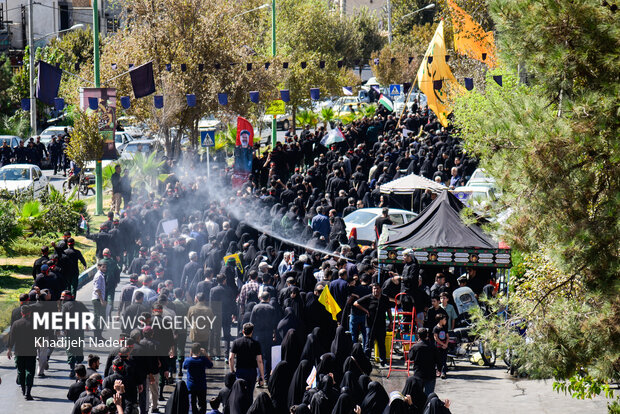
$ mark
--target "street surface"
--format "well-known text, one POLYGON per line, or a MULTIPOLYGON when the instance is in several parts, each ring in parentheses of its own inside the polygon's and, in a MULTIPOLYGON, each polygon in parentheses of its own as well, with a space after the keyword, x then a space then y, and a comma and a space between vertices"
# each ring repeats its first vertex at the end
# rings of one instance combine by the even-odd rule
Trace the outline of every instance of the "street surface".
MULTIPOLYGON (((552 381, 536 381, 525 379, 515 379, 508 374, 499 360, 496 368, 479 367, 468 363, 461 362, 457 364, 457 370, 449 370, 447 380, 437 379, 436 393, 443 399, 448 398, 451 402, 451 412, 455 414, 497 414, 550 413, 573 414, 589 413, 594 414, 607 412, 606 401, 601 398, 594 400, 578 400, 552 391, 552 381)), ((7 359, 5 351, 0 357, 0 377, 2 381, 0 388, 0 412, 5 413, 43 412, 51 414, 69 414, 73 404, 66 399, 67 390, 72 381, 68 376, 69 370, 64 350, 55 349, 50 360, 50 369, 46 372, 47 378, 35 378, 32 394, 35 401, 25 401, 19 387, 15 384, 16 372, 13 361, 7 359)), ((223 385, 224 374, 228 371, 223 361, 215 361, 214 369, 208 370, 207 378, 208 392, 207 398, 214 396, 223 385)), ((372 374, 373 379, 380 378, 387 392, 402 390, 407 375, 402 372, 394 373, 386 380, 387 368, 374 370, 372 374)), ((92 287, 91 282, 78 291, 77 299, 89 304, 92 287)), ((100 353, 101 359, 100 372, 104 368, 107 355, 100 353)), ((124 275, 116 295, 129 280, 124 275)), ((166 386, 165 396, 168 397, 172 391, 172 386, 166 386)), ((105 333, 105 337, 118 338, 118 335, 105 333)), ((85 348, 85 357, 94 350, 85 348)), ((255 395, 265 390, 256 388, 255 395)))

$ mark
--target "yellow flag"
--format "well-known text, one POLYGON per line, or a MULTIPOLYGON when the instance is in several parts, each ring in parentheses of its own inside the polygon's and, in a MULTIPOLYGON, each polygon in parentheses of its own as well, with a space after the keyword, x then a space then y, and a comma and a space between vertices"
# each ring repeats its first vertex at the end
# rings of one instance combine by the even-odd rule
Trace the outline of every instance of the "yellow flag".
POLYGON ((327 285, 326 284, 318 300, 332 316, 333 320, 337 320, 336 315, 342 310, 331 294, 327 285))
POLYGON ((456 81, 446 61, 445 57, 447 54, 444 38, 443 21, 441 21, 428 47, 417 74, 417 81, 419 89, 426 95, 428 107, 434 112, 440 123, 445 127, 449 126, 447 116, 450 114, 451 110, 447 108, 447 95, 449 86, 458 90, 463 89, 456 81), (442 81, 442 85, 441 89, 435 89, 432 81, 442 81), (431 61, 429 64, 429 57, 431 61))
POLYGON ((450 13, 452 18, 454 33, 455 50, 459 53, 487 64, 491 69, 497 65, 493 31, 485 32, 479 24, 473 20, 473 18, 455 3, 454 0, 447 0, 450 7, 450 13))
POLYGON ((242 263, 240 258, 239 253, 235 253, 227 256, 224 256, 223 260, 225 264, 230 258, 234 258, 236 263, 236 265, 242 275, 244 271, 242 263))

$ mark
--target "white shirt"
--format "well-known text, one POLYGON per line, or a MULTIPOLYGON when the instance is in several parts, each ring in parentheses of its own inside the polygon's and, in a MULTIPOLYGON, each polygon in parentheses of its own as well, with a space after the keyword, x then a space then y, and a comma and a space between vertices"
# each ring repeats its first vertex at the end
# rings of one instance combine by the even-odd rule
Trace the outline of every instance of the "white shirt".
POLYGON ((94 300, 98 300, 101 298, 105 298, 105 277, 104 273, 100 270, 98 270, 93 279, 93 289, 91 299, 94 300), (99 291, 100 295, 97 294, 97 291, 99 291))

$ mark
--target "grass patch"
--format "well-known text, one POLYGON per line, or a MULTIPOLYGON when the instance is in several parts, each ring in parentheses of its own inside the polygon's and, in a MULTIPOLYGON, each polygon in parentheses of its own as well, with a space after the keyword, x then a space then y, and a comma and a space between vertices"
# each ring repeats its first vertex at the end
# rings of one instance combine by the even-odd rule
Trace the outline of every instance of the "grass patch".
POLYGON ((11 316, 11 312, 19 303, 19 295, 30 291, 33 281, 31 274, 31 267, 25 266, 3 266, 0 272, 0 331, 3 331, 9 324, 11 316), (16 273, 20 275, 24 274, 24 276, 13 276, 12 273, 16 273))
POLYGON ((54 234, 48 234, 44 236, 31 236, 18 238, 12 245, 12 246, 6 249, 0 247, 0 257, 36 256, 40 256, 41 247, 45 245, 50 245, 51 241, 56 241, 61 239, 60 233, 56 233, 54 234))

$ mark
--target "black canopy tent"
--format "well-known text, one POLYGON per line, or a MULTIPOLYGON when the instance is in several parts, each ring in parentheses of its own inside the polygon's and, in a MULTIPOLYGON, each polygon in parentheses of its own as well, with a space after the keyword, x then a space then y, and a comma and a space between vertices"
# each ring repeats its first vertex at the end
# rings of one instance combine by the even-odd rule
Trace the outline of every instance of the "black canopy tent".
POLYGON ((385 229, 379 241, 379 262, 384 263, 400 263, 403 259, 402 252, 406 249, 412 249, 416 258, 421 265, 440 266, 452 266, 485 268, 511 268, 510 249, 506 246, 502 245, 483 232, 479 226, 474 224, 468 225, 461 220, 460 211, 465 207, 450 191, 443 191, 424 211, 411 222, 385 229))

